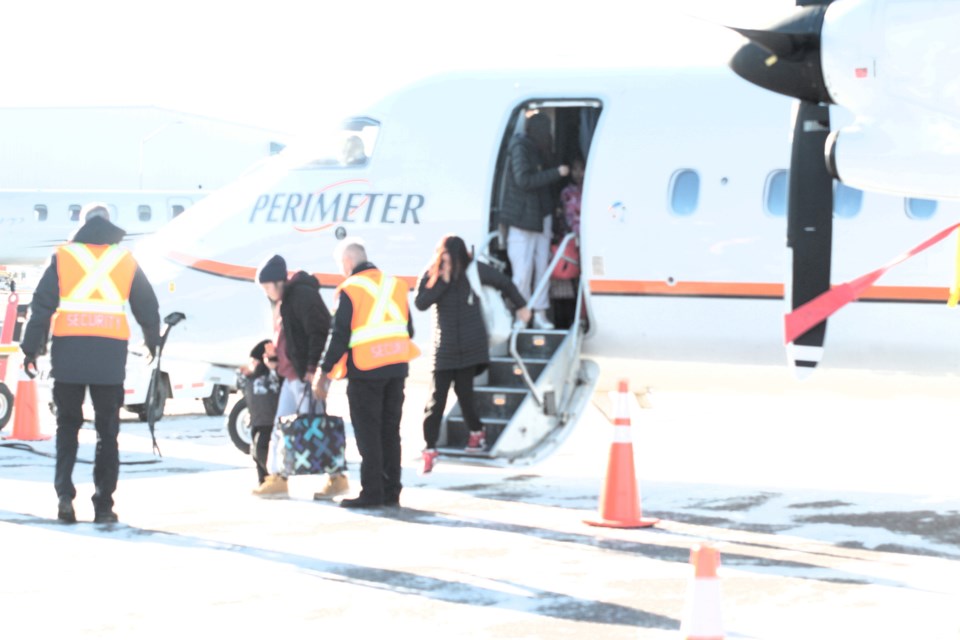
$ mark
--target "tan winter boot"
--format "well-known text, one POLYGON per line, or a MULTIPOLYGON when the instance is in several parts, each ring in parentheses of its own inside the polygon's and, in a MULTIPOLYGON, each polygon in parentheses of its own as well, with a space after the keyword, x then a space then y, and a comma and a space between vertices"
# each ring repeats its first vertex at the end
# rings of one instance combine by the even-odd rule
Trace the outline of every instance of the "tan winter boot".
POLYGON ((288 497, 288 486, 287 479, 282 476, 274 474, 275 475, 268 475, 260 486, 252 492, 254 496, 265 498, 284 498, 288 497))
POLYGON ((332 474, 328 475, 327 481, 322 490, 314 494, 314 500, 331 500, 335 497, 349 492, 349 481, 345 474, 341 473, 339 474, 332 474))

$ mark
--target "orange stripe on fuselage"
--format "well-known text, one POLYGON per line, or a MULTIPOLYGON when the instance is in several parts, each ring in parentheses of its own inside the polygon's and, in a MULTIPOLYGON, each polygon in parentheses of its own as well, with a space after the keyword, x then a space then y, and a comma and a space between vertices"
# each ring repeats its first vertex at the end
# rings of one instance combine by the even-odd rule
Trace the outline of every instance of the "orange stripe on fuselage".
MULTIPOLYGON (((661 281, 623 280, 590 280, 590 293, 598 295, 652 296, 703 297, 757 298, 782 299, 784 295, 784 285, 775 283, 709 282, 698 281, 669 283, 661 281)), ((872 286, 859 299, 865 301, 944 302, 948 299, 950 289, 946 287, 872 286)))
MULTIPOLYGON (((664 281, 627 280, 596 280, 590 280, 590 291, 595 295, 650 296, 712 297, 782 299, 784 295, 784 285, 776 283, 719 282, 697 281, 669 283, 664 281)), ((944 302, 948 299, 949 289, 945 287, 871 286, 859 300, 865 301, 944 302)), ((167 258, 183 266, 217 276, 254 282, 257 268, 198 258, 175 252, 168 252, 167 258)), ((334 288, 344 280, 342 275, 330 273, 313 273, 323 287, 334 288)), ((412 288, 416 286, 418 278, 414 276, 397 276, 412 288)))
POLYGON ((187 267, 193 269, 214 275, 228 278, 241 280, 254 281, 256 273, 256 268, 230 264, 217 261, 197 258, 184 254, 176 252, 167 252, 166 257, 176 263, 187 267))
MULTIPOLYGON (((216 276, 245 281, 255 282, 257 268, 230 264, 212 260, 196 258, 177 252, 167 252, 166 257, 176 263, 186 267, 216 276)), ((323 287, 336 288, 344 279, 343 275, 328 273, 320 273, 313 273, 323 287)), ((417 278, 413 276, 396 276, 412 288, 416 286, 417 278)))
POLYGON ((619 280, 590 280, 590 289, 593 294, 650 296, 731 297, 783 298, 784 285, 761 283, 687 282, 668 283, 661 281, 619 280))

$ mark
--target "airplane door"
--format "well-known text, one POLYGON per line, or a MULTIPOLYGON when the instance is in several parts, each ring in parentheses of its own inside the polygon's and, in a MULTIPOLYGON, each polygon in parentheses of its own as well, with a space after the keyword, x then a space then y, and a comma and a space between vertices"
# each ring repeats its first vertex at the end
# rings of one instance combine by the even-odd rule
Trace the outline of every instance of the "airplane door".
MULTIPOLYGON (((524 261, 531 271, 515 281, 534 313, 529 326, 515 327, 499 352, 491 351, 487 383, 475 387, 477 410, 487 437, 486 457, 511 460, 536 459, 543 444, 578 421, 596 381, 599 367, 580 358, 583 340, 595 324, 588 316, 589 301, 578 271, 557 269, 565 253, 558 245, 549 260, 544 254, 550 253, 549 240, 576 243, 576 234, 567 232, 566 214, 560 203, 565 202, 577 229, 584 167, 601 110, 601 102, 592 99, 566 100, 531 100, 518 104, 506 123, 497 158, 491 191, 489 229, 490 245, 483 248, 492 261, 510 264, 505 240, 509 240, 517 263, 524 261), (553 239, 520 227, 525 216, 507 209, 510 205, 540 211, 556 225, 553 239), (521 150, 514 151, 514 137, 524 131, 528 118, 536 114, 548 116, 551 136, 548 141, 542 120, 521 150), (521 157, 526 175, 514 173, 512 156, 521 157), (517 229, 501 230, 501 219, 518 222, 517 229), (567 178, 554 169, 563 164, 571 168, 567 178)), ((442 451, 445 455, 463 454, 468 435, 463 417, 451 414, 446 418, 442 451)))
MULTIPOLYGON (((527 100, 517 106, 509 119, 502 138, 493 181, 488 231, 497 232, 487 250, 490 255, 509 265, 506 249, 507 229, 501 222, 506 187, 511 169, 509 154, 512 138, 523 133, 525 122, 534 114, 541 113, 547 115, 550 120, 552 129, 552 148, 545 168, 564 164, 570 166, 580 159, 589 167, 589 154, 593 137, 602 109, 602 103, 595 99, 575 99, 557 100, 527 100)), ((551 282, 551 316, 560 321, 557 325, 561 329, 570 326, 579 284, 578 280, 569 282, 551 282)), ((568 176, 551 186, 558 207, 554 217, 554 241, 560 241, 569 230, 560 200, 561 191, 572 182, 568 176)), ((579 196, 576 205, 579 212, 579 196)))

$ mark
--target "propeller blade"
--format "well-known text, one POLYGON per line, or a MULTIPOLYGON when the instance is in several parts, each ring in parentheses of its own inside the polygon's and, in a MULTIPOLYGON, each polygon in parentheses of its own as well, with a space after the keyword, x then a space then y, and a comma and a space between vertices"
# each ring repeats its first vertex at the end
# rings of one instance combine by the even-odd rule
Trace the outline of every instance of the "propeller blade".
POLYGON ((826 11, 826 3, 801 8, 782 21, 764 30, 731 28, 750 40, 735 53, 729 64, 732 70, 746 80, 765 89, 811 102, 831 102, 823 77, 820 54, 821 32, 826 11))
MULTIPOLYGON (((828 172, 824 155, 826 140, 830 131, 829 106, 806 101, 799 101, 795 113, 794 129, 788 191, 787 245, 792 254, 792 270, 788 292, 790 308, 795 309, 824 292, 830 289, 833 210, 833 178, 828 172)), ((826 331, 826 320, 803 334, 787 346, 789 361, 795 366, 798 377, 806 377, 821 359, 826 331)))

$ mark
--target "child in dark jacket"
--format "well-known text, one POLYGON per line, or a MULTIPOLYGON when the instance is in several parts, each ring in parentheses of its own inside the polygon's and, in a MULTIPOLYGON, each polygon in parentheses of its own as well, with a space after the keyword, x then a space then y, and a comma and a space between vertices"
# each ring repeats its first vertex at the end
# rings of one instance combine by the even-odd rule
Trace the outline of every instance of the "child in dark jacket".
POLYGON ((275 346, 271 340, 264 340, 255 345, 249 355, 251 360, 240 370, 242 390, 249 414, 252 440, 250 450, 256 464, 258 476, 258 487, 268 475, 267 460, 269 445, 277 407, 281 382, 276 372, 278 358, 276 354, 275 346))

